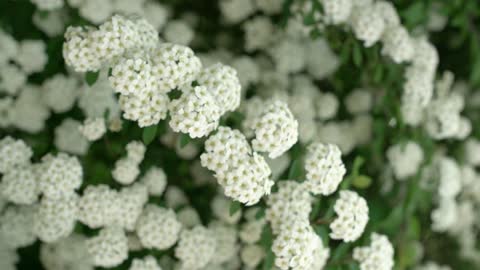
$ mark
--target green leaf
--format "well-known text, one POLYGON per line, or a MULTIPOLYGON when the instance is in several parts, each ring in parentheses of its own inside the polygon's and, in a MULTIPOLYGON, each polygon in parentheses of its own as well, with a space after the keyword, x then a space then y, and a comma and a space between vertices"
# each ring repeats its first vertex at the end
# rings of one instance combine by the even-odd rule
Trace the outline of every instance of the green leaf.
POLYGON ((362 49, 358 43, 356 42, 355 41, 353 48, 353 61, 356 66, 359 67, 362 65, 362 49))
POLYGON ((99 76, 99 72, 98 71, 96 72, 88 71, 90 72, 85 73, 85 79, 88 85, 91 86, 96 82, 99 76))
POLYGON ((268 270, 272 269, 275 257, 272 251, 270 250, 269 250, 266 255, 265 260, 264 258, 263 270, 268 270))
POLYGON ((293 180, 297 180, 301 177, 302 173, 302 165, 300 160, 298 159, 297 159, 293 161, 291 166, 289 170, 288 179, 293 180))
POLYGON ((327 246, 329 245, 329 233, 327 229, 324 225, 317 225, 313 227, 317 235, 321 238, 324 245, 327 246))
POLYGON ((154 139, 156 137, 157 131, 157 125, 154 125, 146 127, 143 130, 142 138, 145 145, 149 145, 154 139))
POLYGON ((255 216, 255 219, 258 220, 259 220, 265 216, 265 210, 264 208, 260 208, 257 212, 255 216))
POLYGON ((180 135, 179 142, 180 148, 182 148, 186 146, 186 145, 190 143, 191 139, 189 136, 190 135, 184 134, 183 133, 180 135))
POLYGON ((333 261, 337 261, 343 257, 348 251, 350 247, 350 243, 342 243, 333 251, 331 259, 333 261))
POLYGON ((367 188, 371 185, 372 181, 373 180, 369 177, 364 175, 360 175, 354 178, 352 183, 354 187, 361 189, 363 189, 367 188))
POLYGON ((273 234, 271 228, 268 224, 266 224, 263 229, 260 241, 261 246, 265 249, 266 256, 264 260, 263 267, 264 270, 269 270, 273 267, 273 263, 275 258, 275 256, 272 251, 271 248, 273 241, 273 234))
POLYGON ((241 203, 237 201, 232 201, 230 205, 230 209, 229 212, 230 216, 232 216, 236 214, 241 208, 241 203))
POLYGON ((303 21, 304 25, 311 25, 315 24, 315 20, 314 15, 313 13, 310 13, 304 16, 304 20, 303 21))
POLYGON ((480 59, 477 58, 474 64, 473 65, 470 75, 470 82, 474 85, 480 85, 480 59))
POLYGON ((408 26, 412 26, 420 24, 420 23, 426 16, 425 7, 424 3, 420 1, 417 1, 412 4, 403 12, 402 16, 405 20, 408 25, 408 26))

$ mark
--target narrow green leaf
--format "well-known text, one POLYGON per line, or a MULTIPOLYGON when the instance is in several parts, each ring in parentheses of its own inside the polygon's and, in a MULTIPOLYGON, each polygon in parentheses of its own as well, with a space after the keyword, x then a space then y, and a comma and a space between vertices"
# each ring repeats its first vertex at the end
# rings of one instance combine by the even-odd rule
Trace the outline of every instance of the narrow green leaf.
POLYGON ((85 79, 88 85, 91 86, 96 82, 99 76, 99 72, 98 71, 96 72, 88 71, 90 72, 85 73, 85 79))
POLYGON ((237 201, 232 201, 230 205, 230 211, 229 209, 230 216, 232 216, 236 214, 241 208, 241 203, 237 201))
POLYGON ((477 58, 474 64, 473 65, 470 75, 470 82, 474 85, 480 85, 480 59, 477 58))
POLYGON ((325 225, 317 225, 313 227, 317 235, 321 238, 324 245, 327 246, 329 245, 329 233, 325 225))
POLYGON ((149 145, 154 139, 156 137, 157 131, 157 125, 154 125, 146 127, 143 130, 142 138, 145 145, 149 145))
POLYGON ((263 266, 263 270, 268 270, 272 269, 275 257, 272 251, 270 250, 269 250, 266 255, 263 266))
POLYGON ((293 161, 291 166, 289 170, 288 179, 293 180, 298 180, 299 176, 300 178, 302 173, 301 161, 298 159, 297 159, 293 161))
POLYGON ((191 139, 189 136, 190 135, 184 134, 182 133, 180 136, 179 140, 180 148, 182 148, 186 146, 186 145, 190 143, 191 139))
POLYGON ((355 42, 353 48, 353 61, 356 66, 359 67, 362 65, 362 50, 359 44, 355 42))

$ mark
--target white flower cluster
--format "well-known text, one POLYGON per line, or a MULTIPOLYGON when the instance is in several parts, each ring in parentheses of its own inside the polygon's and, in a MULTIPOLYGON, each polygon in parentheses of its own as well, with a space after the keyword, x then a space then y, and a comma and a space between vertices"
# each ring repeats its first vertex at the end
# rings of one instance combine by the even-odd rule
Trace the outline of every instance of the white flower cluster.
POLYGON ((426 119, 425 128, 431 137, 438 140, 449 138, 466 138, 470 133, 471 129, 471 125, 469 120, 461 116, 460 114, 464 107, 464 98, 460 93, 454 92, 449 92, 453 83, 453 74, 446 72, 441 80, 437 83, 436 92, 436 98, 432 100, 426 109, 426 119))
POLYGON ((305 187, 305 186, 297 182, 291 181, 280 181, 278 184, 278 191, 269 196, 266 202, 268 207, 266 211, 266 219, 269 221, 273 231, 276 234, 280 233, 283 224, 293 223, 296 220, 307 220, 312 209, 312 198, 305 187))
POLYGON ((60 153, 55 156, 50 154, 43 157, 41 162, 38 166, 38 188, 40 191, 46 198, 54 200, 68 198, 74 196, 77 189, 79 189, 83 181, 83 170, 79 161, 76 157, 72 157, 64 153, 60 153))
POLYGON ((9 248, 15 249, 19 248, 26 247, 32 244, 36 241, 37 237, 34 232, 32 224, 34 219, 34 210, 32 207, 24 206, 10 206, 5 209, 0 217, 0 237, 5 243, 9 248))
POLYGON ((86 239, 82 234, 73 234, 72 235, 55 243, 43 244, 40 249, 40 260, 45 268, 51 270, 74 269, 94 270, 94 268, 92 260, 87 250, 86 239))
POLYGON ((393 145, 388 149, 386 154, 395 176, 398 180, 406 180, 407 178, 415 175, 424 159, 423 151, 421 147, 416 143, 412 141, 406 141, 408 142, 393 145))
POLYGON ((335 203, 334 210, 338 217, 330 224, 330 228, 332 231, 329 236, 333 239, 343 240, 345 242, 352 242, 358 239, 362 234, 365 228, 369 218, 368 213, 369 213, 366 201, 356 193, 352 191, 342 190, 339 198, 335 203))
POLYGON ((227 127, 220 127, 216 133, 208 138, 205 144, 205 152, 200 157, 203 166, 215 172, 215 176, 220 184, 224 189, 225 195, 245 204, 250 205, 257 203, 263 195, 270 193, 273 182, 269 177, 271 172, 269 167, 264 158, 252 150, 244 135, 240 132, 227 127))
POLYGON ((293 146, 298 141, 298 123, 289 109, 286 103, 279 101, 274 101, 261 110, 260 114, 254 119, 248 128, 254 131, 255 137, 252 142, 253 150, 260 152, 267 152, 270 158, 275 158, 281 155, 293 146))
POLYGON ((303 270, 312 269, 312 267, 316 258, 315 255, 318 252, 323 252, 323 245, 320 238, 313 230, 309 223, 310 222, 301 221, 296 221, 290 224, 287 223, 283 225, 280 233, 272 244, 272 249, 276 256, 275 262, 276 266, 283 270, 295 269, 296 270, 303 270))
POLYGON ((132 263, 129 269, 130 270, 162 270, 162 269, 158 264, 156 259, 152 256, 148 256, 141 259, 133 259, 132 263))
POLYGON ((70 195, 70 197, 56 198, 43 197, 36 209, 34 216, 33 229, 36 235, 43 241, 48 243, 57 241, 70 235, 73 231, 77 218, 77 203, 78 199, 77 195, 70 195))
POLYGON ((119 213, 118 206, 118 195, 116 191, 105 185, 93 186, 95 185, 90 185, 83 191, 83 196, 79 199, 78 206, 78 217, 79 221, 91 228, 98 228, 106 226, 113 225, 116 220, 119 213))
POLYGON ((72 77, 68 77, 61 74, 57 74, 44 82, 42 86, 42 98, 45 104, 55 113, 61 113, 66 112, 72 108, 79 94, 79 84, 76 78, 72 77))
POLYGON ((55 128, 55 138, 54 143, 57 148, 62 151, 73 154, 78 155, 85 155, 89 148, 89 141, 84 137, 80 131, 81 124, 79 121, 69 118, 65 118, 60 125, 55 128))
POLYGON ((150 195, 153 196, 161 196, 164 192, 166 188, 167 184, 167 177, 163 169, 158 167, 151 167, 145 174, 141 179, 140 182, 144 184, 147 188, 150 195))
POLYGON ((122 229, 115 227, 106 227, 99 231, 98 235, 87 240, 86 244, 88 252, 92 256, 94 265, 109 268, 115 267, 119 265, 128 258, 128 239, 125 233, 122 229))
POLYGON ((378 42, 382 42, 382 54, 388 56, 397 64, 405 63, 409 64, 406 70, 401 110, 405 123, 415 126, 419 125, 423 120, 424 110, 430 102, 433 93, 435 74, 438 64, 438 54, 434 46, 425 39, 412 37, 401 23, 396 9, 391 3, 383 0, 377 1, 327 0, 321 0, 323 14, 320 15, 320 20, 325 24, 348 24, 357 38, 363 42, 365 47, 369 47, 378 42))
POLYGON ((15 139, 8 136, 0 140, 0 173, 5 173, 16 166, 20 166, 29 164, 33 153, 30 147, 26 145, 24 141, 15 139))
POLYGON ((132 141, 127 144, 126 148, 127 152, 127 156, 116 161, 115 166, 112 172, 112 177, 118 182, 124 185, 129 185, 135 181, 140 172, 139 165, 142 161, 146 150, 146 146, 142 143, 138 141, 132 141))
POLYGON ((216 242, 215 254, 211 260, 210 264, 219 265, 226 263, 232 260, 236 256, 238 251, 237 238, 237 228, 233 227, 223 224, 220 222, 214 222, 209 225, 209 230, 211 230, 215 236, 216 242))
POLYGON ((353 258, 359 262, 361 270, 389 270, 393 269, 394 263, 394 249, 392 245, 386 236, 381 234, 373 233, 371 236, 371 242, 369 246, 365 247, 358 247, 354 249, 353 254, 353 258))
POLYGON ((177 242, 182 225, 176 218, 175 213, 170 209, 168 210, 151 204, 146 206, 139 218, 138 218, 136 226, 136 233, 143 247, 148 248, 154 248, 162 250, 170 248, 177 242))
POLYGON ((453 159, 446 157, 441 157, 436 163, 434 167, 437 173, 438 181, 438 207, 431 212, 432 226, 432 231, 443 232, 454 229, 458 220, 460 212, 458 203, 456 199, 457 195, 461 192, 462 186, 462 177, 464 177, 460 168, 457 163, 453 159))
POLYGON ((216 241, 214 233, 211 230, 201 226, 197 226, 190 230, 184 230, 180 235, 180 239, 175 250, 175 255, 180 261, 180 269, 191 270, 201 269, 208 265, 215 255, 216 245, 216 241))
POLYGON ((203 137, 207 135, 218 127, 221 115, 220 111, 220 107, 217 103, 214 96, 203 86, 197 86, 192 89, 186 90, 179 99, 174 100, 170 103, 169 107, 171 119, 169 123, 173 131, 178 132, 187 133, 191 138, 203 137))
POLYGON ((329 144, 315 143, 308 146, 305 162, 305 167, 307 174, 307 180, 305 183, 309 191, 315 194, 329 195, 336 191, 346 172, 345 167, 341 159, 341 150, 335 145, 329 144))
POLYGON ((158 37, 154 28, 142 28, 150 24, 144 22, 144 19, 133 20, 127 19, 119 15, 115 15, 109 20, 101 25, 98 29, 78 27, 69 27, 65 34, 65 41, 63 49, 63 55, 67 64, 79 72, 92 71, 96 71, 107 62, 114 61, 114 58, 122 56, 128 50, 150 46, 155 46, 158 41, 158 37))
POLYGON ((102 118, 88 118, 84 121, 83 125, 79 127, 79 130, 85 138, 90 141, 95 141, 101 138, 106 132, 106 127, 105 120, 102 118))

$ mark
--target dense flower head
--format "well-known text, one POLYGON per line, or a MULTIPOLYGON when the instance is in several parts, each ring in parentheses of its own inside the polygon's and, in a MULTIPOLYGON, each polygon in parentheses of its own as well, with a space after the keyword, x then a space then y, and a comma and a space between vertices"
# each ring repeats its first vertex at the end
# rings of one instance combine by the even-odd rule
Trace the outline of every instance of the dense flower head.
POLYGON ((273 25, 269 18, 264 16, 259 16, 247 21, 243 26, 246 41, 245 48, 249 52, 261 49, 266 49, 271 43, 273 41, 272 36, 275 30, 273 25))
POLYGON ((78 214, 77 216, 79 221, 91 228, 98 228, 106 226, 113 225, 114 222, 118 217, 120 211, 118 207, 118 193, 106 185, 96 185, 98 186, 89 185, 84 191, 78 202, 78 214))
POLYGON ((43 41, 39 40, 24 40, 19 43, 18 51, 15 60, 19 65, 25 72, 25 73, 30 74, 42 71, 47 63, 48 59, 46 52, 46 45, 43 41))
POLYGON ((176 248, 175 249, 175 255, 180 261, 180 269, 189 269, 193 270, 197 269, 201 269, 209 263, 215 255, 216 241, 213 231, 201 226, 197 226, 190 230, 185 230, 180 234, 180 238, 176 248))
POLYGON ((83 179, 83 169, 78 159, 67 154, 63 153, 60 153, 55 156, 50 154, 43 157, 38 169, 38 185, 39 189, 46 198, 59 199, 63 197, 69 197, 73 195, 75 191, 81 186, 83 179))
POLYGON ((394 251, 393 247, 388 238, 384 235, 373 233, 371 237, 371 242, 369 246, 363 247, 358 247, 354 249, 353 254, 354 259, 360 262, 360 270, 391 270, 394 265, 394 251))
POLYGON ((49 243, 57 241, 68 236, 73 232, 75 224, 77 220, 77 212, 78 195, 70 195, 69 197, 65 197, 54 199, 46 197, 42 198, 40 204, 38 205, 34 214, 33 229, 36 235, 43 241, 49 243))
POLYGON ((314 262, 314 255, 317 250, 317 243, 320 239, 313 230, 308 221, 299 220, 292 223, 287 223, 282 226, 280 233, 273 242, 272 250, 276 256, 275 262, 276 266, 283 270, 295 269, 296 270, 304 270, 311 269, 314 262))
POLYGON ((330 228, 332 231, 329 236, 333 239, 343 240, 345 242, 352 242, 358 239, 362 234, 365 228, 369 218, 368 214, 369 210, 366 201, 356 193, 352 191, 342 190, 339 198, 335 203, 334 210, 338 217, 330 224, 330 228))
POLYGON ((94 141, 100 139, 106 132, 106 126, 104 118, 86 118, 82 126, 79 127, 80 132, 84 135, 86 139, 90 141, 94 141))
POLYGON ((305 186, 297 182, 291 181, 280 181, 278 184, 278 191, 269 196, 266 202, 267 203, 266 218, 269 222, 274 233, 276 234, 280 233, 283 224, 291 223, 296 220, 307 220, 312 209, 312 198, 305 186))
POLYGON ((0 173, 4 173, 16 166, 28 164, 33 153, 31 148, 27 145, 21 140, 17 140, 9 136, 7 136, 0 140, 0 173))
POLYGON ((241 94, 241 87, 236 70, 229 66, 218 63, 203 69, 200 73, 196 81, 201 85, 206 87, 213 95, 217 102, 220 108, 220 112, 223 116, 224 112, 236 110, 240 104, 241 94))
POLYGON ((167 249, 174 245, 177 242, 182 225, 177 219, 173 210, 162 208, 151 204, 146 206, 139 218, 138 218, 136 226, 136 233, 143 247, 148 248, 153 248, 162 250, 167 249))
POLYGON ((140 97, 147 95, 155 91, 158 91, 158 85, 155 77, 152 71, 153 67, 149 58, 142 55, 135 55, 122 57, 112 68, 112 71, 109 80, 113 89, 122 95, 134 95, 140 97))
POLYGON ((64 35, 66 41, 63 45, 63 57, 67 65, 72 67, 78 72, 95 71, 100 68, 102 63, 95 53, 93 46, 93 39, 89 36, 93 33, 94 29, 85 27, 77 26, 79 27, 68 27, 64 35))
POLYGON ((81 270, 79 269, 89 270, 93 270, 94 268, 91 256, 88 253, 86 243, 86 239, 83 235, 74 233, 67 238, 62 239, 54 243, 43 244, 40 249, 40 260, 45 269, 53 270, 74 269, 81 270))
POLYGON ((129 270, 162 270, 162 269, 158 264, 156 259, 152 256, 147 256, 142 259, 136 258, 137 259, 133 259, 132 263, 130 266, 129 270))
POLYGON ((422 148, 416 143, 412 141, 408 141, 408 142, 397 144, 390 147, 387 151, 387 157, 393 169, 394 174, 398 180, 404 180, 409 177, 414 176, 423 161, 424 157, 422 148))
POLYGON ((245 19, 256 11, 255 6, 253 0, 222 0, 219 4, 220 10, 223 16, 227 22, 232 23, 237 23, 245 19))
POLYGON ((5 243, 9 248, 15 249, 19 248, 26 247, 32 244, 36 241, 37 237, 34 232, 33 228, 34 216, 34 208, 29 206, 9 206, 2 213, 0 217, 0 237, 5 243))
POLYGON ((148 200, 148 192, 146 186, 140 183, 136 183, 130 186, 124 187, 119 193, 118 202, 119 214, 114 224, 117 226, 119 226, 128 231, 134 231, 135 229, 136 223, 141 214, 145 204, 148 200))
POLYGON ((189 47, 170 43, 161 43, 151 52, 151 59, 153 63, 153 67, 152 72, 159 84, 159 89, 163 92, 168 92, 174 89, 182 89, 182 88, 190 85, 197 77, 202 67, 202 65, 199 59, 189 47))
POLYGON ((321 1, 324 11, 325 19, 327 23, 334 24, 340 24, 346 22, 351 14, 353 5, 351 0, 323 0, 321 1))
POLYGON ((255 119, 250 127, 255 132, 255 138, 252 142, 253 150, 261 152, 268 152, 268 156, 271 158, 276 158, 292 147, 298 141, 298 123, 289 109, 286 103, 279 101, 275 101, 263 108, 261 115, 256 119, 255 119))
POLYGON ((39 194, 38 185, 37 174, 36 169, 34 165, 27 164, 20 166, 16 166, 10 169, 4 174, 0 183, 0 192, 5 199, 16 204, 34 204, 37 200, 39 194))
POLYGON ((145 184, 148 189, 149 194, 152 196, 161 196, 164 192, 166 188, 167 184, 167 177, 163 169, 158 167, 151 167, 140 180, 143 184, 145 184))
POLYGON ((175 132, 179 132, 187 134, 193 138, 203 137, 207 135, 218 127, 221 114, 221 108, 216 101, 212 93, 204 86, 197 86, 192 89, 185 90, 181 97, 172 101, 169 105, 171 119, 169 122, 170 126, 175 132))
POLYGON ((83 135, 80 130, 81 122, 78 121, 71 118, 65 118, 55 129, 55 138, 54 143, 56 147, 60 150, 71 154, 80 155, 84 155, 87 153, 89 146, 89 142, 83 135))
POLYGON ((215 236, 216 243, 215 254, 212 259, 211 263, 216 264, 220 264, 225 263, 231 260, 236 256, 238 251, 237 236, 237 231, 235 227, 231 227, 227 225, 223 224, 219 222, 215 222, 211 224, 210 223, 209 228, 215 236))
POLYGON ((385 23, 386 27, 391 27, 398 26, 400 23, 400 18, 397 11, 395 7, 391 2, 383 0, 379 0, 374 2, 374 7, 383 19, 385 23))
POLYGON ((86 244, 88 252, 92 256, 94 265, 97 266, 109 268, 117 266, 127 259, 128 255, 128 240, 126 235, 124 231, 117 227, 106 227, 99 231, 98 235, 87 240, 86 244))
POLYGON ((364 42, 364 47, 370 47, 380 40, 385 29, 385 23, 382 17, 376 8, 372 5, 366 5, 361 7, 353 9, 351 16, 349 20, 355 35, 358 39, 364 42))
POLYGON ((173 20, 168 22, 163 30, 163 35, 166 41, 182 45, 189 45, 195 37, 195 33, 189 24, 183 21, 179 20, 173 20))
POLYGON ((336 191, 346 172, 345 167, 341 159, 341 151, 336 145, 328 144, 315 143, 308 146, 305 164, 305 168, 307 172, 307 180, 305 183, 308 189, 314 194, 329 195, 336 191))
POLYGON ((382 49, 382 53, 390 57, 395 63, 400 63, 412 60, 414 53, 414 46, 411 38, 409 34, 406 29, 402 26, 395 26, 386 28, 382 38, 383 45, 382 49))
POLYGON ((79 87, 78 82, 74 77, 68 77, 64 75, 59 74, 45 81, 42 86, 42 98, 45 104, 50 108, 56 113, 62 113, 70 110, 73 106, 77 98, 79 93, 78 88, 79 87))

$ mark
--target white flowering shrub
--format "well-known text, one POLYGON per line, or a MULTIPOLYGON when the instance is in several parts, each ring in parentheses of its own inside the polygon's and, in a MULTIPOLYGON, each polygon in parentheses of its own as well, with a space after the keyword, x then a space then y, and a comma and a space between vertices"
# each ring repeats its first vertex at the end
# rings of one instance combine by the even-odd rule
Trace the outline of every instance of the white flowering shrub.
POLYGON ((480 56, 480 2, 473 0, 440 1, 328 0, 5 0, 0 2, 0 269, 79 270, 109 269, 118 270, 416 270, 480 269, 480 173, 480 56))

